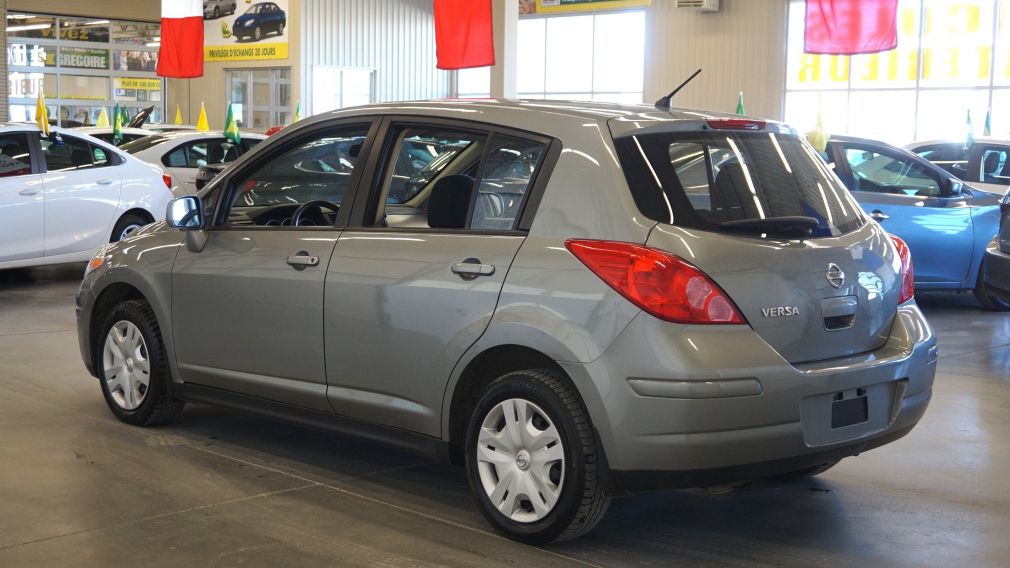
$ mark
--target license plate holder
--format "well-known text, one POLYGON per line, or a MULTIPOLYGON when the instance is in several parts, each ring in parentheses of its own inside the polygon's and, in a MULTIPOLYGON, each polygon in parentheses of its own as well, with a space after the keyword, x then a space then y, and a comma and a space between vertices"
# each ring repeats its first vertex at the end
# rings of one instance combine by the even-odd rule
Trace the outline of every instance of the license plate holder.
POLYGON ((832 403, 831 418, 831 428, 836 429, 863 423, 867 422, 869 418, 868 397, 865 389, 856 389, 855 396, 845 397, 846 393, 841 392, 836 394, 832 403))

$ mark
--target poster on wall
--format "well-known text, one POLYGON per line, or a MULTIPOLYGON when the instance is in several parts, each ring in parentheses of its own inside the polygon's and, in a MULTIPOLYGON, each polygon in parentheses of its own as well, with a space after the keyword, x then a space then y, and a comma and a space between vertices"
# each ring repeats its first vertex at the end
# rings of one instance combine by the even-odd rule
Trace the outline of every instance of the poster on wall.
POLYGON ((287 32, 289 0, 204 0, 204 54, 206 62, 256 60, 288 59, 288 37, 287 32))
POLYGON ((520 0, 520 15, 527 15, 572 12, 586 12, 600 10, 613 10, 647 6, 651 5, 651 0, 520 0))

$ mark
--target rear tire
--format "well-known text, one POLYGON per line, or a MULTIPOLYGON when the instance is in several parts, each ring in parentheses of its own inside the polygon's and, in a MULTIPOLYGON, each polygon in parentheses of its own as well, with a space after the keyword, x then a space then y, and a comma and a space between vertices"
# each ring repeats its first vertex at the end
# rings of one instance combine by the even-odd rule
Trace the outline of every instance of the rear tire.
POLYGON ((985 264, 980 265, 976 286, 973 292, 976 299, 985 309, 993 311, 1010 311, 1010 298, 1005 294, 985 283, 984 278, 984 274, 985 264))
POLYGON ((218 6, 215 6, 213 12, 213 19, 217 19, 220 18, 220 11, 218 6))
POLYGON ((262 38, 262 30, 260 26, 256 26, 253 32, 252 36, 255 41, 260 41, 262 38))
POLYGON ((127 237, 140 228, 149 223, 146 219, 138 215, 132 214, 126 214, 119 219, 114 228, 109 242, 117 242, 127 237))
POLYGON ((98 373, 104 398, 112 413, 120 420, 132 425, 149 426, 171 422, 179 416, 185 403, 172 398, 169 392, 169 370, 160 328, 150 305, 145 300, 133 300, 117 303, 106 316, 94 343, 98 373))
POLYGON ((591 530, 604 516, 610 501, 604 482, 604 458, 589 416, 578 393, 563 374, 552 370, 539 369, 512 372, 498 378, 487 387, 474 408, 467 430, 466 445, 466 470, 469 483, 480 511, 494 528, 509 538, 532 545, 576 538, 591 530))

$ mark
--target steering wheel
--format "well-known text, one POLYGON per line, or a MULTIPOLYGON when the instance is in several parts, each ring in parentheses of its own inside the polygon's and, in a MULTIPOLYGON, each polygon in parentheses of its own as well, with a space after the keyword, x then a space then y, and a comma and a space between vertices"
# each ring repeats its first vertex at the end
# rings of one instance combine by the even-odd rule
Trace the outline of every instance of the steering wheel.
POLYGON ((328 209, 335 213, 339 211, 339 206, 330 202, 323 200, 311 200, 299 206, 292 216, 291 226, 315 225, 324 226, 333 224, 322 214, 322 208, 328 209), (303 223, 303 221, 311 221, 311 223, 303 223))

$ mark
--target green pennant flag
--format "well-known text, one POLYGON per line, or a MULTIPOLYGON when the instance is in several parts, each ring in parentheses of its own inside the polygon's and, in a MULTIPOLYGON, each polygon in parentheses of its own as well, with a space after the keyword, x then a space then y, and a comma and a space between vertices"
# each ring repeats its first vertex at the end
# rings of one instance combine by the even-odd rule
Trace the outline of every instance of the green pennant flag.
POLYGON ((122 130, 122 116, 120 107, 117 102, 113 112, 113 145, 119 146, 123 141, 122 130))
POLYGON ((296 107, 293 122, 297 122, 301 120, 301 113, 300 100, 296 102, 296 107))
POLYGON ((970 109, 967 112, 967 117, 966 122, 967 132, 965 144, 965 148, 970 148, 973 146, 974 142, 973 126, 972 121, 970 109))
POLYGON ((983 135, 987 137, 991 136, 991 108, 987 112, 984 127, 983 135))
POLYGON ((738 102, 736 110, 736 115, 745 115, 746 113, 744 108, 743 91, 739 91, 738 102))
POLYGON ((224 131, 224 136, 229 140, 236 144, 239 144, 241 139, 238 126, 234 116, 232 104, 229 103, 228 108, 224 131))

